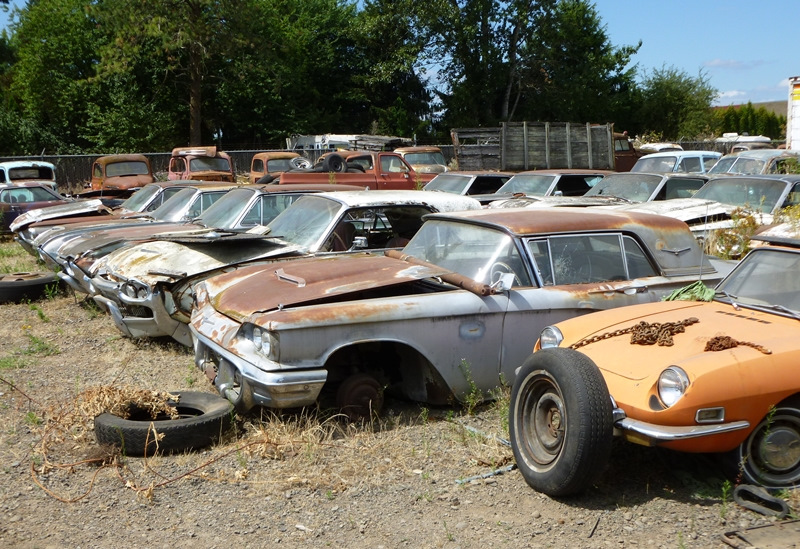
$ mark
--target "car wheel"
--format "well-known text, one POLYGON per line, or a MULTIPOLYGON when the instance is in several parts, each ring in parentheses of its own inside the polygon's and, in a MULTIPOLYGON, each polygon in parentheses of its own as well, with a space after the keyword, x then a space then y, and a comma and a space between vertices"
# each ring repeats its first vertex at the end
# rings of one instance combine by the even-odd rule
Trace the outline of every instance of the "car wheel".
POLYGON ((322 172, 331 172, 342 173, 347 172, 347 161, 340 155, 335 153, 331 153, 323 159, 322 168, 322 172))
POLYGON ((189 450, 207 446, 217 441, 232 425, 233 406, 225 399, 217 395, 197 392, 172 392, 180 396, 177 402, 171 401, 167 404, 176 408, 179 415, 178 419, 161 418, 151 419, 147 413, 138 414, 134 413, 129 420, 110 413, 104 413, 97 416, 94 421, 95 436, 98 442, 121 447, 123 454, 130 456, 152 455, 158 450, 164 453, 189 450), (156 444, 154 431, 165 436, 156 444))
POLYGON ((800 483, 800 398, 795 397, 778 405, 759 423, 745 441, 733 452, 735 461, 745 480, 749 483, 772 488, 792 488, 800 483))
POLYGON ((567 496, 585 490, 605 468, 609 460, 613 433, 612 404, 604 378, 592 360, 581 353, 570 349, 555 348, 538 351, 529 357, 518 372, 511 392, 509 427, 512 449, 519 469, 527 483, 537 491, 553 496, 567 496))
POLYGON ((37 299, 43 295, 47 286, 58 282, 58 278, 56 274, 51 272, 20 272, 18 273, 5 274, 0 276, 0 302, 19 302, 25 299, 37 299))
POLYGON ((337 405, 341 412, 353 420, 370 418, 374 414, 379 414, 383 405, 383 388, 375 377, 366 373, 357 373, 345 379, 339 386, 337 393, 337 405))

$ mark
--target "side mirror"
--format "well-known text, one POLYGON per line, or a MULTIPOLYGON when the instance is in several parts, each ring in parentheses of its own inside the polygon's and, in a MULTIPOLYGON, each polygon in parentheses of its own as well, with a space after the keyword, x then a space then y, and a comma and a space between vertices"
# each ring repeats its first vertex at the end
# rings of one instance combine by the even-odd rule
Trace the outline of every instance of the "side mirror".
POLYGON ((508 291, 512 288, 515 276, 514 273, 503 273, 498 280, 491 285, 492 289, 499 292, 503 292, 508 291))
POLYGON ((368 245, 367 238, 364 236, 355 236, 354 239, 352 249, 367 249, 368 245))

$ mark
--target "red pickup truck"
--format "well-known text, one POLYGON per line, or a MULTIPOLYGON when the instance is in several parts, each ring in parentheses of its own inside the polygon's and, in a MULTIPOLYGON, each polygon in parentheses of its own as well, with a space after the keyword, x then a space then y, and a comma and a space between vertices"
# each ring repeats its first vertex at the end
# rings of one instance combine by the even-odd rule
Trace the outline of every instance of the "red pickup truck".
POLYGON ((437 174, 433 173, 417 173, 398 153, 388 152, 350 151, 327 152, 312 168, 300 168, 287 171, 277 176, 275 182, 283 184, 290 183, 334 183, 366 186, 374 190, 389 190, 402 189, 409 190, 420 189, 437 174))

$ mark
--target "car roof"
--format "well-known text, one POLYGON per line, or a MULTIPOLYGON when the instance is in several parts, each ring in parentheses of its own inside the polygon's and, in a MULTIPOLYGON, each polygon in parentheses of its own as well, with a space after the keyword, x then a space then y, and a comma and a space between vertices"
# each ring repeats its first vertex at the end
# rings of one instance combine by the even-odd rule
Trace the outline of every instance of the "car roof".
POLYGON ((445 209, 451 210, 456 209, 480 209, 480 203, 473 198, 451 193, 442 193, 418 190, 370 190, 368 191, 342 191, 321 193, 315 196, 323 196, 340 202, 348 207, 372 206, 392 204, 402 205, 407 204, 424 204, 433 206, 440 210, 445 209))
POLYGON ((641 157, 642 158, 674 157, 686 157, 709 156, 721 157, 722 153, 716 151, 700 150, 673 150, 669 151, 658 152, 647 154, 641 157))
POLYGON ((785 149, 754 149, 752 150, 747 150, 731 153, 730 156, 734 156, 746 158, 750 158, 764 160, 785 155, 788 156, 800 156, 800 151, 785 149))
MULTIPOLYGON (((365 185, 332 184, 330 183, 294 183, 292 184, 275 184, 253 185, 254 188, 258 188, 262 192, 266 193, 313 192, 350 192, 366 191, 369 187, 365 185)), ((247 187, 250 185, 241 185, 241 187, 247 187)))
POLYGON ((430 214, 429 219, 444 217, 494 226, 505 230, 519 236, 539 234, 621 229, 639 226, 658 227, 664 230, 682 231, 690 234, 688 227, 685 223, 676 219, 654 214, 634 212, 623 212, 615 210, 564 207, 558 208, 535 210, 521 208, 485 209, 478 211, 466 211, 443 214, 430 214))
POLYGON ((21 161, 8 161, 0 162, 0 167, 9 169, 29 167, 34 167, 43 166, 55 169, 55 167, 53 163, 42 161, 21 161))
POLYGON ((131 161, 143 162, 150 163, 147 157, 141 154, 116 154, 114 155, 108 155, 99 157, 94 161, 99 164, 104 165, 112 163, 131 161))
POLYGON ((711 174, 714 176, 709 179, 709 182, 716 181, 728 181, 751 180, 767 180, 780 181, 788 183, 796 183, 800 182, 800 174, 731 174, 727 175, 721 174, 711 174))
POLYGON ((512 174, 512 176, 521 175, 608 175, 616 173, 620 173, 613 170, 596 169, 598 170, 590 169, 573 169, 566 168, 562 169, 548 169, 528 170, 512 174))

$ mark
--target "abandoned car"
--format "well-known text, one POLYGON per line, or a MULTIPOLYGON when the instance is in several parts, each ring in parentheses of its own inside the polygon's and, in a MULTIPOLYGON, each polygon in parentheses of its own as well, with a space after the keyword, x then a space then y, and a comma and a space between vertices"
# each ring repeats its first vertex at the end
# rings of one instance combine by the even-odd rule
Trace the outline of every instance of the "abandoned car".
POLYGON ((0 233, 10 233, 10 225, 18 216, 30 210, 68 203, 67 199, 56 192, 48 185, 37 183, 29 183, 25 184, 0 184, 0 233))
POLYGON ((50 187, 53 191, 57 191, 56 172, 55 165, 51 163, 42 161, 33 161, 20 160, 16 161, 8 161, 0 162, 0 184, 5 185, 12 185, 32 183, 39 183, 50 187))
POLYGON ((667 173, 671 172, 690 173, 707 173, 722 156, 721 152, 711 151, 681 151, 659 152, 646 155, 638 159, 630 172, 667 173))
POLYGON ((167 176, 168 180, 184 180, 188 179, 206 181, 219 181, 232 182, 236 180, 233 162, 227 153, 220 151, 214 146, 205 147, 178 147, 173 149, 169 163, 167 176))
POLYGON ((257 183, 262 184, 270 183, 275 175, 296 167, 292 161, 298 158, 302 158, 298 153, 285 151, 269 151, 267 152, 260 152, 253 155, 251 162, 249 177, 249 181, 252 185, 257 183), (265 176, 272 176, 267 180, 261 181, 265 176))
POLYGON ((774 174, 787 173, 787 164, 796 166, 800 158, 800 151, 781 149, 757 149, 753 150, 746 150, 725 155, 708 171, 711 176, 726 174, 774 174))
POLYGON ((323 193, 301 198, 288 209, 285 204, 289 188, 296 185, 266 186, 263 199, 283 211, 263 231, 268 237, 218 233, 197 238, 161 237, 154 241, 117 250, 96 263, 89 271, 95 301, 110 312, 118 328, 129 337, 170 336, 188 346, 192 346, 188 327, 193 299, 192 286, 200 280, 228 269, 227 265, 255 259, 271 259, 320 253, 391 248, 403 246, 422 224, 422 217, 429 213, 480 209, 480 204, 471 198, 429 194, 418 191, 384 191, 323 193))
POLYGON ((662 201, 680 197, 690 197, 707 182, 707 177, 701 174, 625 172, 607 175, 584 194, 580 196, 517 196, 512 198, 498 200, 490 203, 488 208, 507 208, 511 207, 544 208, 558 206, 614 206, 655 201, 662 201))
MULTIPOLYGON (((232 188, 230 184, 201 184, 197 186, 214 194, 206 198, 204 193, 197 195, 194 201, 209 200, 200 207, 201 214, 195 216, 191 214, 176 218, 171 222, 139 223, 135 225, 121 225, 101 230, 95 230, 75 238, 65 237, 60 245, 47 243, 40 247, 63 267, 59 275, 63 281, 78 291, 92 293, 90 277, 86 275, 94 262, 115 250, 136 242, 146 242, 156 239, 164 239, 180 235, 207 238, 216 238, 220 231, 235 232, 260 231, 283 209, 304 194, 330 189, 332 185, 292 185, 279 194, 268 197, 272 190, 267 186, 254 186, 246 185, 232 188)), ((159 209, 166 209, 181 197, 179 193, 159 209)))
POLYGON ((538 197, 547 196, 582 196, 606 176, 616 173, 612 171, 604 170, 572 169, 544 169, 516 173, 493 194, 474 197, 483 203, 487 203, 497 200, 511 198, 515 195, 522 195, 538 197))
POLYGON ((90 186, 94 190, 123 190, 138 189, 155 181, 149 160, 146 156, 139 154, 118 154, 98 157, 92 164, 90 186))
POLYGON ((562 208, 546 210, 484 210, 427 216, 424 224, 402 251, 296 259, 264 265, 241 265, 197 284, 191 322, 196 364, 213 381, 218 391, 243 412, 257 405, 275 408, 305 406, 327 398, 350 414, 365 415, 381 408, 384 387, 413 400, 441 405, 477 392, 484 398, 504 380, 512 380, 514 371, 529 354, 535 335, 548 323, 593 311, 658 300, 664 295, 700 278, 715 284, 730 267, 730 262, 709 262, 684 223, 660 216, 562 208))
POLYGON ((438 175, 425 185, 423 189, 427 191, 433 191, 446 192, 461 195, 480 195, 494 193, 500 188, 511 178, 513 174, 501 172, 481 172, 450 171, 438 175))
POLYGON ((765 246, 750 252, 716 288, 712 301, 669 301, 601 312, 543 328, 534 352, 517 373, 512 390, 509 421, 511 441, 516 461, 526 481, 536 490, 556 497, 584 491, 608 464, 612 436, 619 435, 634 443, 696 453, 720 453, 725 468, 745 484, 791 489, 800 484, 800 370, 797 365, 800 354, 795 338, 800 337, 800 240, 792 247, 765 246))

